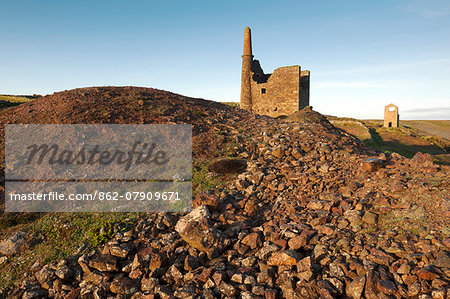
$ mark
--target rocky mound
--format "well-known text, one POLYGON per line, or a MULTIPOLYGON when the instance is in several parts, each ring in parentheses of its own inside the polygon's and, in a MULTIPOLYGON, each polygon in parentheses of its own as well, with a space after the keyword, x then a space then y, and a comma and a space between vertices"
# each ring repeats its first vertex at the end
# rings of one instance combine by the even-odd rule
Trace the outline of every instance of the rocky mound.
MULTIPOLYGON (((74 298, 226 298, 409 298, 447 298, 450 269, 449 209, 449 167, 434 165, 429 156, 418 154, 412 161, 397 154, 387 155, 368 148, 354 139, 343 135, 317 113, 309 111, 300 121, 254 116, 244 111, 208 101, 188 98, 152 89, 130 88, 90 88, 56 94, 0 113, 1 122, 76 122, 105 122, 136 123, 180 122, 193 123, 196 136, 200 136, 205 132, 217 132, 238 144, 230 155, 247 160, 247 169, 236 177, 228 187, 198 194, 194 202, 195 209, 187 215, 164 213, 148 213, 133 227, 117 227, 114 238, 101 247, 77 252, 58 262, 45 265, 38 262, 26 274, 26 279, 6 296, 13 298, 63 297, 74 298), (136 101, 127 102, 121 98, 134 90, 140 95, 136 101)), ((201 143, 204 139, 196 138, 194 145, 207 153, 209 149, 201 143)), ((225 150, 217 147, 220 154, 225 150)))
POLYGON ((1 139, 4 135, 3 130, 3 124, 73 124, 77 123, 90 124, 106 123, 123 124, 179 123, 193 123, 193 134, 195 147, 193 153, 198 156, 205 155, 214 150, 214 132, 220 130, 220 126, 232 125, 243 120, 252 121, 255 117, 245 111, 212 101, 187 97, 161 90, 151 88, 131 87, 90 87, 60 92, 38 98, 34 101, 0 111, 0 122, 2 126, 1 139))

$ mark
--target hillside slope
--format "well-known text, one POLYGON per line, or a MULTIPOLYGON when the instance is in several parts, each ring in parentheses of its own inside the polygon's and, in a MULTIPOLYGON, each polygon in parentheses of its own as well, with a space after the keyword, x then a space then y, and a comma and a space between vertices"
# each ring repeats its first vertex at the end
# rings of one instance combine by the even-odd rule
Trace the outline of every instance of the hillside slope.
POLYGON ((369 145, 383 151, 399 153, 411 159, 417 152, 428 153, 432 155, 436 163, 450 165, 450 140, 446 137, 450 132, 450 121, 410 121, 406 120, 401 122, 399 128, 384 128, 382 120, 360 120, 348 118, 343 118, 328 116, 327 117, 334 126, 355 137, 369 145))

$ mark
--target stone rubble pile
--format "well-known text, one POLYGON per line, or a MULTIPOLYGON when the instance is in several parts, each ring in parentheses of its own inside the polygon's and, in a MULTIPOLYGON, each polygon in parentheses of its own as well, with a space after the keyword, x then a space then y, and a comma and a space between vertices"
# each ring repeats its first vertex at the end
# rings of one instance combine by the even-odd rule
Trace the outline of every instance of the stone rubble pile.
POLYGON ((396 154, 387 155, 368 148, 348 136, 344 136, 329 124, 289 122, 261 117, 256 128, 252 121, 242 127, 243 133, 232 132, 243 141, 237 153, 239 159, 246 159, 248 166, 226 190, 212 190, 198 195, 194 202, 194 210, 188 214, 152 213, 141 219, 133 229, 119 233, 103 246, 82 254, 70 256, 56 264, 36 265, 19 287, 9 294, 9 298, 184 298, 450 298, 450 239, 444 237, 442 228, 449 225, 448 214, 431 216, 424 212, 415 218, 420 211, 449 211, 448 187, 449 167, 434 165, 425 154, 411 160, 396 154), (396 215, 419 225, 406 232, 395 219, 396 215), (440 181, 441 188, 431 184, 431 179, 440 181))

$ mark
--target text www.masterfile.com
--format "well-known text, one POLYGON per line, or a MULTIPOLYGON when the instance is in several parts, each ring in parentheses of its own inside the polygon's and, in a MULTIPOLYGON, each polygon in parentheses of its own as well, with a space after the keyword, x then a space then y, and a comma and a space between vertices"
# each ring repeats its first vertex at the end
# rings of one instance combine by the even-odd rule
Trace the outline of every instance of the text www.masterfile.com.
POLYGON ((10 193, 8 198, 12 201, 68 201, 66 200, 75 201, 117 201, 121 200, 134 201, 138 200, 173 201, 180 200, 178 191, 153 191, 149 192, 137 191, 128 191, 124 192, 110 191, 100 191, 96 190, 89 193, 72 193, 66 194, 62 192, 53 191, 40 193, 41 192, 21 193, 10 193))

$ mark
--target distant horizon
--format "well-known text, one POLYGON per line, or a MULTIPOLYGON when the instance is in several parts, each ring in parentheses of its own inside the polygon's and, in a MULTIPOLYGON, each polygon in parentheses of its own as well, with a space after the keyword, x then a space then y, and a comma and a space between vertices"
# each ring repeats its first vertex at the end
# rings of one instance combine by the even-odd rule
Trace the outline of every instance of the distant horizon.
POLYGON ((188 2, 177 0, 166 2, 137 0, 132 2, 98 0, 94 2, 83 0, 72 2, 53 0, 34 1, 20 0, 0 3, 0 94, 49 94, 60 91, 93 86, 142 86, 164 90, 191 97, 219 101, 238 102, 240 95, 240 77, 244 27, 249 26, 252 30, 253 56, 260 61, 265 73, 272 73, 275 68, 299 64, 302 69, 311 71, 310 103, 319 113, 361 119, 382 118, 384 106, 393 103, 400 108, 400 118, 415 120, 450 120, 450 39, 443 37, 450 36, 450 2, 446 0, 382 0, 374 2, 350 0, 342 3, 333 1, 320 2, 286 0, 280 3, 230 0, 226 2, 198 1, 188 2))
MULTIPOLYGON (((31 94, 9 94, 0 92, 0 95, 7 96, 30 97, 35 95, 42 96, 47 96, 56 93, 66 91, 67 90, 61 90, 46 94, 39 94, 35 93, 31 94)), ((380 118, 357 118, 344 115, 340 116, 322 113, 319 111, 315 110, 313 105, 311 105, 314 111, 316 111, 326 116, 330 116, 342 118, 353 118, 359 120, 378 120, 382 121, 384 118, 384 116, 380 118)), ((403 120, 420 121, 424 120, 437 121, 450 121, 450 119, 417 119, 401 118, 401 113, 399 113, 400 118, 400 122, 403 120)), ((216 102, 221 103, 234 103, 239 104, 239 101, 215 100, 208 99, 199 97, 199 99, 207 100, 216 102)), ((77 89, 97 87, 127 87, 125 86, 114 86, 110 85, 108 86, 87 86, 74 88, 72 89, 77 89)), ((134 87, 151 88, 158 89, 154 87, 140 86, 132 86, 134 87)), ((188 97, 195 98, 188 95, 179 94, 179 95, 188 97)), ((168 90, 164 91, 172 92, 168 90)), ((384 110, 381 112, 384 113, 384 110)), ((399 109, 400 112, 400 106, 399 109)))

